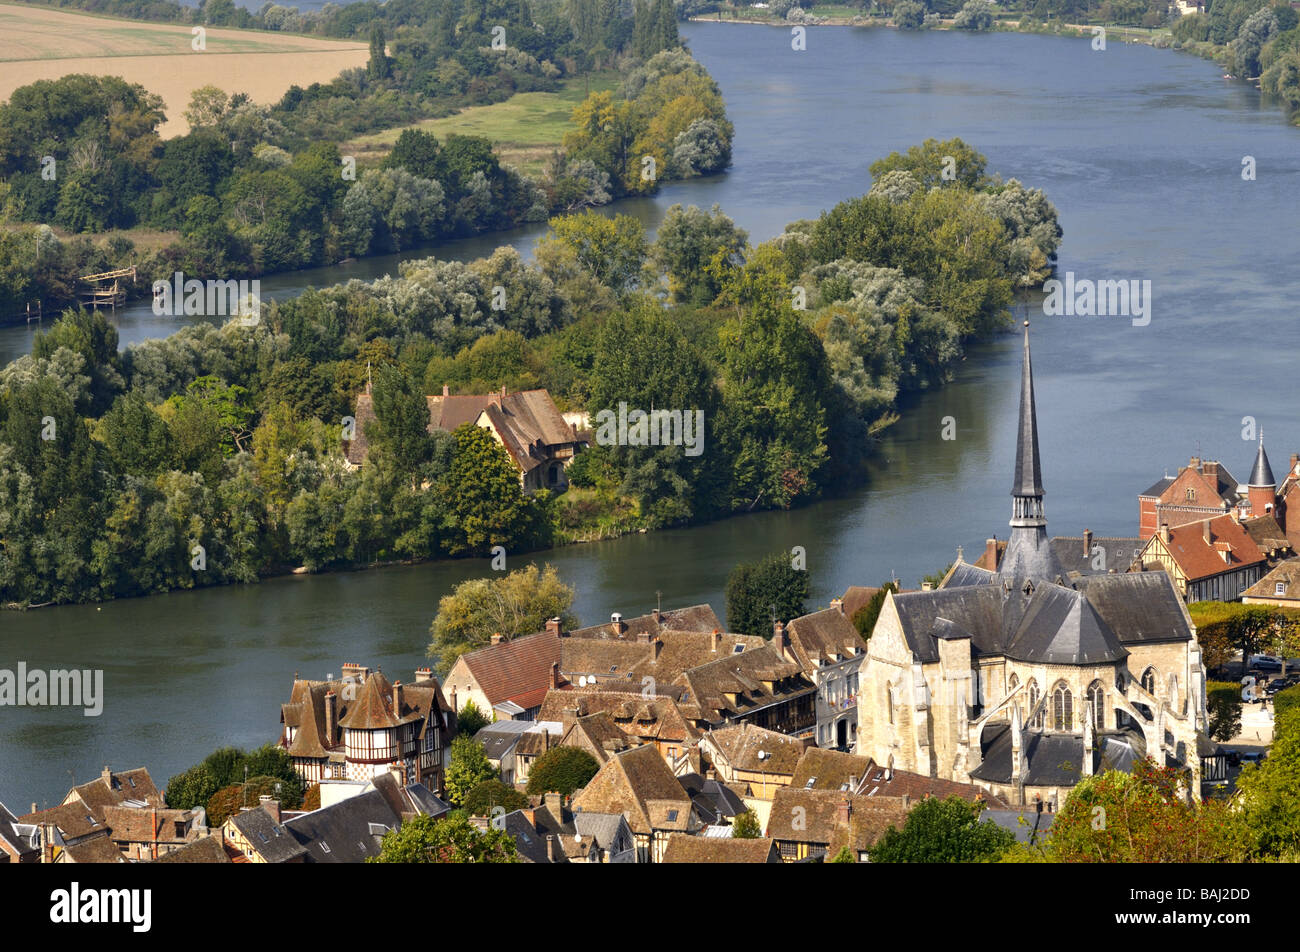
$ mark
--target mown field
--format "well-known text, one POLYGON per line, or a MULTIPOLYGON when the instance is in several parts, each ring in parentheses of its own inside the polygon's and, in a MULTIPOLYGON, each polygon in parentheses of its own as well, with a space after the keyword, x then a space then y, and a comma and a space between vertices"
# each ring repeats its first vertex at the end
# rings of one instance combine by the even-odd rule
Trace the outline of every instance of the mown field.
POLYGON ((184 134, 188 129, 182 115, 193 90, 210 83, 228 92, 245 92, 256 102, 269 103, 278 100, 290 85, 329 81, 345 69, 365 65, 369 54, 365 44, 282 34, 222 29, 207 29, 205 51, 192 50, 193 35, 189 26, 143 23, 47 9, 0 3, 0 99, 7 99, 16 88, 40 79, 55 79, 71 73, 115 75, 140 84, 164 98, 168 120, 159 131, 165 137, 184 134))
POLYGON ((358 157, 359 163, 368 164, 381 158, 389 152, 404 128, 417 128, 431 133, 442 139, 451 133, 483 136, 495 143, 502 161, 526 173, 535 174, 543 168, 553 150, 560 146, 572 111, 589 93, 614 88, 620 80, 619 74, 611 72, 567 80, 560 91, 520 93, 501 103, 468 108, 448 117, 428 120, 367 135, 347 144, 341 151, 358 157))

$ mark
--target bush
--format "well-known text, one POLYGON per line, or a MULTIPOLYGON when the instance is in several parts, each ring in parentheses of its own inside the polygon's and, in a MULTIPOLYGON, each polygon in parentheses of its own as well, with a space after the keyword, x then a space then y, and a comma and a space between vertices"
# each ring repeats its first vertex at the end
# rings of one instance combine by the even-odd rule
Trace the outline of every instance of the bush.
POLYGON ((1300 684, 1279 692, 1273 697, 1274 713, 1275 719, 1280 718, 1283 713, 1293 709, 1300 709, 1300 684))
POLYGON ((530 769, 526 792, 533 795, 539 795, 554 791, 569 797, 575 790, 584 787, 599 770, 599 764, 587 751, 575 747, 557 747, 539 757, 530 769))
POLYGON ((1208 733, 1211 739, 1218 741, 1228 741, 1238 733, 1241 727, 1242 691, 1241 684, 1210 681, 1206 685, 1209 720, 1208 733))

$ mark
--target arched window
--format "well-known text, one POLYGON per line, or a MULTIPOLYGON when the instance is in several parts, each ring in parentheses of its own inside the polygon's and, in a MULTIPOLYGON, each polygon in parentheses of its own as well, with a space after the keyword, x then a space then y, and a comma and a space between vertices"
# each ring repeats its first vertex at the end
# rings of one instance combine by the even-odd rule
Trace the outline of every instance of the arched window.
MULTIPOLYGON (((1040 697, 1040 691, 1035 679, 1031 679, 1028 683, 1027 689, 1028 701, 1028 710, 1031 715, 1037 705, 1040 697)), ((1043 719, 1043 712, 1040 711, 1037 715, 1031 717, 1028 728, 1038 730, 1042 729, 1043 719)))
POLYGON ((1064 680, 1058 682, 1053 691, 1052 698, 1052 729, 1056 731, 1071 731, 1073 723, 1073 709, 1072 694, 1064 680))
POLYGON ((1144 672, 1141 678, 1141 686, 1148 694, 1155 695, 1156 691, 1157 676, 1154 667, 1148 667, 1144 672))
POLYGON ((1093 725, 1095 730, 1100 731, 1105 729, 1105 696, 1104 689, 1100 680, 1096 680, 1088 687, 1088 699, 1092 707, 1093 725))

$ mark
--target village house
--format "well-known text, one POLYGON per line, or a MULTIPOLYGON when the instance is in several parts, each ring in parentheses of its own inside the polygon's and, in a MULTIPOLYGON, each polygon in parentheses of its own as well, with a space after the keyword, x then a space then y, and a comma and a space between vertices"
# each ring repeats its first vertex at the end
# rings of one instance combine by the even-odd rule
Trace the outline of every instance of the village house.
POLYGON ((1245 591, 1261 579, 1267 570, 1267 558, 1241 523, 1237 512, 1173 527, 1161 525, 1157 534, 1148 541, 1141 557, 1144 571, 1166 571, 1182 596, 1189 603, 1206 600, 1231 601, 1239 599, 1245 591))
POLYGON ((401 817, 381 792, 375 789, 285 821, 282 825, 305 850, 304 863, 360 863, 381 853, 383 835, 401 826, 401 817))
POLYGON ((766 821, 772 798, 778 789, 789 784, 796 766, 808 745, 807 741, 745 723, 741 723, 708 732, 700 739, 699 748, 703 761, 719 779, 740 791, 746 807, 756 814, 762 824, 766 821))
POLYGON ((0 802, 0 858, 6 863, 38 863, 41 858, 41 847, 39 830, 35 824, 22 823, 0 802))
POLYGON ((202 811, 149 807, 110 806, 103 809, 112 842, 127 859, 135 861, 157 859, 166 854, 177 850, 195 841, 209 836, 208 827, 199 820, 203 815, 202 811))
POLYGON ((789 660, 784 653, 788 646, 775 637, 773 641, 684 671, 673 684, 684 689, 677 703, 683 714, 694 721, 696 728, 711 729, 744 722, 792 736, 812 738, 816 727, 816 687, 804 674, 799 664, 789 660))
POLYGON ((125 862, 125 858, 110 837, 110 828, 81 803, 73 802, 44 810, 32 812, 18 819, 19 825, 36 827, 40 847, 42 863, 90 863, 125 862))
POLYGON ((773 642, 787 659, 796 662, 817 688, 815 702, 815 739, 820 746, 848 749, 856 742, 858 671, 866 652, 866 643, 857 632, 841 600, 835 599, 829 608, 791 620, 787 625, 776 624, 773 642))
POLYGON ((695 833, 703 826, 685 790, 656 750, 648 745, 627 750, 612 756, 585 787, 574 796, 572 806, 574 812, 621 813, 626 817, 635 840, 638 862, 660 862, 671 833, 695 833))
MULTIPOLYGON (((499 826, 515 840, 521 860, 531 863, 634 863, 638 861, 635 840, 626 818, 620 813, 576 812, 571 809, 562 795, 553 792, 548 794, 535 806, 507 814, 498 820, 499 826)), ((476 826, 486 822, 475 819, 476 826)))
POLYGON ((957 561, 937 590, 886 596, 860 675, 858 754, 889 770, 978 785, 1016 807, 1038 801, 1056 805, 1080 778, 1111 767, 1125 770, 1145 754, 1161 765, 1187 769, 1191 789, 1199 794, 1198 732, 1206 727, 1205 674, 1190 618, 1171 576, 1162 571, 1072 576, 1056 557, 1047 537, 1028 335, 1026 326, 1010 538, 996 573, 957 561))
POLYGON ((442 793, 444 772, 450 756, 450 742, 455 729, 455 713, 429 668, 418 669, 414 683, 391 682, 380 672, 349 662, 343 667, 341 680, 308 681, 295 677, 289 703, 282 705, 280 746, 288 752, 299 775, 309 783, 334 778, 366 781, 399 766, 408 780, 418 781, 437 793, 442 793))
MULTIPOLYGON (((567 487, 566 468, 584 445, 575 426, 564 419, 546 389, 508 393, 504 386, 496 393, 476 395, 451 395, 445 385, 442 395, 426 397, 429 410, 429 433, 438 430, 450 432, 467 423, 489 430, 496 442, 504 448, 518 471, 521 486, 525 493, 543 489, 561 490, 567 487)), ((365 428, 377 419, 368 385, 367 391, 357 397, 355 411, 355 436, 344 445, 348 464, 355 467, 364 464, 370 446, 365 428)))
POLYGON ((257 807, 246 808, 228 818, 221 828, 221 839, 228 852, 239 856, 243 861, 256 864, 306 863, 308 850, 282 825, 278 803, 264 796, 257 807))
POLYGON ((1279 607, 1294 608, 1300 607, 1300 558, 1292 558, 1280 563, 1261 579, 1242 593, 1242 602, 1246 604, 1271 605, 1279 607))
POLYGON ((608 712, 600 711, 585 716, 573 717, 558 742, 558 746, 575 747, 584 750, 594 758, 598 765, 603 765, 611 756, 637 745, 641 742, 623 731, 615 722, 608 712))
POLYGON ((140 768, 113 773, 106 765, 98 779, 72 787, 59 806, 39 811, 33 803, 31 812, 17 821, 25 827, 32 826, 41 852, 41 862, 94 863, 127 861, 126 849, 140 859, 141 843, 153 843, 150 837, 137 841, 131 838, 147 826, 150 810, 161 814, 172 824, 183 818, 186 830, 178 841, 174 836, 176 826, 158 825, 160 851, 175 847, 205 834, 200 821, 201 812, 167 811, 164 800, 146 769, 140 768), (132 830, 124 830, 122 845, 114 841, 112 820, 132 830), (118 808, 135 812, 109 815, 118 808))
POLYGON ((553 746, 559 746, 562 726, 559 722, 548 722, 513 720, 507 720, 487 724, 474 735, 474 740, 483 747, 488 761, 499 770, 503 782, 512 785, 521 785, 526 783, 530 766, 540 755, 553 746))
POLYGON ((690 799, 697 816, 706 829, 730 829, 738 816, 751 810, 744 798, 742 789, 736 785, 730 785, 713 777, 707 777, 695 771, 677 773, 678 780, 690 799))
POLYGON ((221 836, 211 835, 194 841, 178 849, 163 855, 153 862, 177 864, 229 864, 234 862, 223 845, 221 836))
POLYGON ((857 862, 867 862, 869 852, 887 829, 902 827, 911 803, 907 797, 887 798, 869 798, 836 791, 786 787, 778 791, 772 803, 771 813, 765 832, 776 843, 780 857, 785 862, 832 860, 845 846, 857 862))
POLYGON ((765 838, 740 839, 727 837, 706 837, 671 833, 661 862, 666 863, 780 863, 781 859, 775 841, 765 838))
POLYGON ((565 735, 579 720, 595 714, 604 714, 626 735, 633 746, 650 745, 667 764, 674 763, 699 740, 701 733, 684 714, 672 697, 587 688, 575 690, 558 690, 549 692, 542 706, 540 719, 561 721, 565 735))

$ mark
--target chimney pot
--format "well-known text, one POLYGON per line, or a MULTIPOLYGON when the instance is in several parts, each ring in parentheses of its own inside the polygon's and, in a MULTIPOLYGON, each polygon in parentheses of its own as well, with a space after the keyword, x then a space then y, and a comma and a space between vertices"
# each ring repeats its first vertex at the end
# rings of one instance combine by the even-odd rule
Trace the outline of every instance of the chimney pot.
POLYGON ((1167 544, 1169 541, 1169 524, 1162 522, 1159 526, 1159 531, 1158 529, 1159 536, 1162 542, 1167 544))
POLYGON ((546 630, 557 637, 563 637, 564 634, 560 617, 556 616, 548 620, 546 624, 546 630))
POLYGON ((1093 534, 1090 529, 1085 529, 1083 534, 1084 550, 1084 558, 1091 557, 1091 553, 1093 534))
POLYGON ((720 630, 716 628, 712 631, 711 638, 711 650, 714 654, 719 650, 720 642, 720 630))
POLYGON ((499 645, 504 639, 501 633, 497 632, 492 634, 490 641, 490 645, 499 645))
POLYGON ((840 598, 833 598, 830 603, 830 607, 837 610, 839 614, 843 615, 844 611, 843 600, 840 598))

